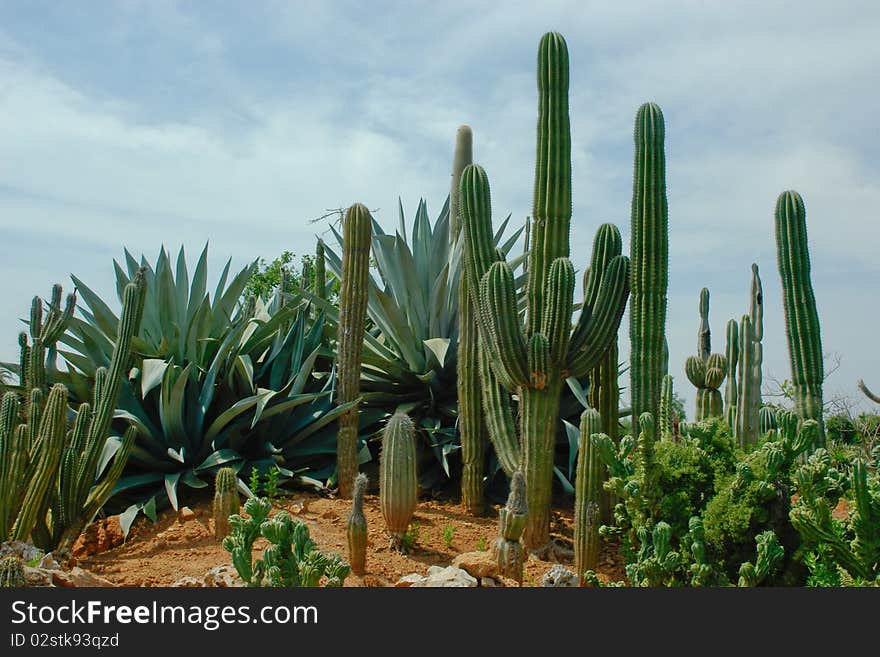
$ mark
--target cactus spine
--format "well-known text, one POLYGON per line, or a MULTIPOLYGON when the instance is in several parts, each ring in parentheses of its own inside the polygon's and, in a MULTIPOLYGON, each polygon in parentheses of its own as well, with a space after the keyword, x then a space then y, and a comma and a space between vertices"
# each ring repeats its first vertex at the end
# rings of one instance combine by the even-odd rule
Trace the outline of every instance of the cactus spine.
POLYGON ((16 556, 10 555, 0 559, 0 588, 16 588, 26 586, 25 574, 22 559, 16 556))
POLYGON ((579 447, 575 491, 574 531, 575 570, 582 586, 584 573, 588 570, 595 570, 598 561, 600 514, 602 491, 602 467, 597 448, 590 438, 595 434, 600 434, 601 418, 599 412, 593 409, 586 409, 581 416, 579 447))
POLYGON ((365 491, 368 481, 366 474, 361 473, 355 478, 353 496, 352 509, 347 521, 346 530, 348 546, 348 559, 352 572, 357 575, 362 576, 365 572, 367 540, 367 524, 363 508, 365 491))
MULTIPOLYGON (((368 209, 359 203, 350 207, 345 213, 341 284, 339 304, 339 325, 337 342, 338 364, 337 402, 341 404, 355 401, 359 395, 362 352, 368 293, 369 262, 371 242, 372 218, 368 209)), ((354 479, 358 471, 358 408, 356 407, 340 416, 337 440, 337 460, 339 493, 344 498, 351 498, 354 479)))
POLYGON ((492 550, 499 567, 500 574, 521 583, 523 578, 523 549, 520 540, 525 528, 527 517, 526 494, 526 484, 522 472, 517 470, 513 474, 510 481, 510 488, 506 505, 499 510, 499 536, 494 542, 492 550))
POLYGON ((697 422, 714 417, 720 417, 724 414, 721 394, 719 389, 727 372, 727 360, 723 354, 711 354, 711 332, 708 318, 710 296, 708 288, 702 288, 700 295, 699 309, 700 317, 700 326, 698 332, 698 345, 697 355, 688 357, 685 368, 688 379, 697 388, 695 420, 697 422))
MULTIPOLYGON (((462 504, 469 513, 476 515, 482 514, 485 505, 483 484, 485 452, 488 442, 485 425, 482 414, 482 396, 479 374, 479 339, 476 315, 470 290, 472 284, 464 268, 460 275, 458 293, 458 346, 457 363, 458 427, 462 450, 462 471, 461 494, 462 504)), ((452 179, 450 193, 450 230, 452 244, 458 243, 461 232, 459 209, 460 182, 464 168, 472 162, 472 132, 469 126, 463 125, 457 130, 453 162, 452 179)), ((463 241, 461 249, 467 249, 467 244, 463 241)), ((462 258, 468 258, 463 252, 462 258)))
POLYGON ((222 541, 231 531, 229 517, 240 512, 240 501, 237 489, 237 473, 230 467, 223 467, 218 470, 215 479, 215 493, 213 501, 214 533, 217 540, 222 541))
POLYGON ((645 103, 637 111, 634 134, 635 162, 631 213, 632 217, 631 234, 632 296, 630 314, 630 334, 632 347, 630 375, 633 418, 639 418, 645 411, 657 416, 662 378, 666 373, 663 363, 668 281, 668 211, 666 194, 664 141, 665 133, 664 119, 660 107, 653 103, 645 103))
POLYGON ((825 446, 822 391, 824 369, 819 320, 810 275, 810 265, 804 203, 802 197, 796 191, 785 191, 778 197, 775 213, 775 226, 778 265, 782 286, 785 321, 795 399, 795 409, 801 421, 813 418, 819 424, 815 447, 825 446))
POLYGON ((411 521, 417 505, 418 486, 416 464, 415 427, 410 417, 402 411, 397 411, 389 420, 383 432, 380 466, 380 507, 392 540, 392 547, 399 549, 403 547, 402 539, 411 521))
POLYGON ((570 126, 568 108, 568 52, 564 38, 556 32, 543 35, 538 51, 538 120, 534 198, 528 257, 526 327, 520 325, 513 272, 493 247, 490 196, 487 176, 480 166, 466 166, 461 178, 460 213, 466 240, 466 266, 468 279, 474 282, 470 293, 478 312, 483 402, 489 436, 508 476, 521 466, 525 476, 528 513, 525 534, 526 548, 536 550, 548 545, 554 443, 557 429, 561 387, 568 376, 583 377, 597 365, 615 338, 629 292, 629 259, 622 256, 612 257, 605 270, 595 269, 599 292, 594 306, 584 306, 573 333, 570 329, 575 272, 568 257, 571 204, 570 126), (519 435, 518 439, 509 395, 514 392, 519 398, 519 435))

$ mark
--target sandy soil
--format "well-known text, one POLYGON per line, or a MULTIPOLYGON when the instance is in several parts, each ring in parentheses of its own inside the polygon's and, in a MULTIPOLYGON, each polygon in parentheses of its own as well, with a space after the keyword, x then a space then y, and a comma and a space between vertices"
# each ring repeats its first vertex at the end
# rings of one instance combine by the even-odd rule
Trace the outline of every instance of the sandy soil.
MULTIPOLYGON (((168 586, 184 576, 203 577, 212 567, 230 562, 228 554, 214 538, 210 499, 202 499, 191 502, 192 515, 168 510, 159 516, 155 524, 141 517, 124 540, 116 516, 94 523, 75 546, 74 552, 81 566, 121 586, 168 586)), ((367 571, 364 577, 348 576, 345 586, 392 586, 402 576, 413 572, 424 574, 431 565, 448 565, 457 554, 487 548, 497 535, 497 507, 486 518, 475 518, 465 514, 461 506, 436 500, 422 501, 414 518, 418 533, 416 544, 407 555, 390 549, 377 497, 368 495, 364 501, 369 530, 367 571)), ((311 494, 298 493, 275 503, 308 524, 312 538, 321 550, 346 555, 345 528, 350 502, 311 494)), ((616 545, 603 544, 597 572, 602 580, 624 580, 623 563, 616 545)), ((570 549, 572 538, 572 515, 570 510, 554 512, 551 531, 557 543, 570 549)), ((524 586, 540 586, 541 577, 555 562, 530 558, 525 565, 524 586)), ((571 558, 561 557, 560 561, 571 567, 571 558)), ((263 548, 259 542, 254 550, 263 548)))

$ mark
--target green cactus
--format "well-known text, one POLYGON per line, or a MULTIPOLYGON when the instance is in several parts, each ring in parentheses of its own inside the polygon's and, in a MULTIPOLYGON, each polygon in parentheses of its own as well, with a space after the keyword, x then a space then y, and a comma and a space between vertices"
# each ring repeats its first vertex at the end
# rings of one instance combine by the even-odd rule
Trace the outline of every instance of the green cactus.
POLYGON ((818 313, 810 276, 810 265, 804 203, 802 197, 796 191, 785 191, 778 197, 775 212, 775 227, 778 265, 782 286, 786 333, 788 344, 795 401, 795 409, 801 421, 812 419, 818 422, 817 447, 825 445, 822 392, 824 373, 823 357, 818 313))
POLYGON ((665 178, 664 121, 661 109, 655 103, 646 103, 639 108, 636 118, 634 135, 635 147, 635 167, 633 180, 631 242, 631 262, 632 266, 630 322, 631 351, 630 384, 633 418, 638 418, 646 411, 657 417, 662 377, 667 373, 663 363, 668 281, 668 214, 665 178))
MULTIPOLYGON (((481 515, 485 509, 484 488, 484 461, 488 440, 482 412, 482 396, 479 371, 479 338, 476 314, 470 291, 471 284, 465 268, 460 275, 458 294, 458 335, 457 358, 458 428, 462 450, 462 470, 461 493, 462 504, 470 514, 481 515)), ((472 132, 469 126, 459 126, 456 136, 450 194, 450 234, 453 245, 459 241, 461 230, 459 207, 460 182, 464 168, 472 163, 472 132)), ((468 248, 464 240, 461 245, 462 250, 468 248)))
POLYGON ((526 486, 525 479, 521 471, 515 471, 510 480, 510 489, 506 505, 499 510, 499 535, 493 544, 492 551, 498 565, 500 574, 521 583, 523 578, 523 549, 520 540, 525 529, 527 517, 526 494, 525 490, 526 486))
POLYGON ((667 374, 663 378, 661 390, 661 394, 658 408, 661 440, 675 440, 675 433, 673 423, 672 401, 673 399, 673 377, 667 374))
POLYGON ((740 566, 738 587, 756 587, 776 573, 783 561, 785 550, 778 542, 776 535, 771 529, 760 534, 755 537, 757 551, 755 563, 745 562, 740 566))
POLYGON ((723 415, 723 407, 721 394, 719 389, 727 372, 727 359, 723 354, 711 354, 711 332, 708 318, 710 297, 708 288, 702 288, 700 295, 699 309, 700 317, 700 325, 698 333, 698 345, 697 355, 688 357, 685 368, 686 374, 691 383, 697 388, 696 401, 695 421, 698 422, 723 415))
POLYGON ((348 559, 353 573, 362 576, 365 572, 367 540, 367 524, 363 508, 365 491, 368 481, 366 474, 361 473, 355 478, 353 496, 352 509, 346 524, 346 531, 348 547, 348 559))
MULTIPOLYGON (((350 207, 345 213, 341 285, 339 304, 339 323, 337 343, 338 363, 337 403, 344 404, 358 400, 360 389, 361 362, 368 295, 369 260, 371 243, 372 217, 368 209, 359 203, 350 207)), ((358 471, 358 430, 359 412, 356 406, 340 416, 337 440, 337 460, 339 495, 344 498, 351 498, 354 480, 358 471)))
POLYGON ((214 534, 217 540, 222 541, 230 532, 229 517, 240 512, 240 501, 237 486, 237 475, 234 469, 230 467, 223 467, 218 470, 215 479, 215 493, 213 501, 214 534))
POLYGON ((483 406, 488 432, 502 467, 509 476, 522 466, 529 510, 524 542, 531 551, 549 545, 550 496, 553 476, 553 452, 558 422, 561 388, 567 376, 583 377, 597 366, 615 338, 629 292, 629 260, 621 255, 610 259, 605 270, 591 264, 597 294, 594 304, 585 304, 573 332, 570 326, 575 271, 568 258, 571 211, 571 188, 570 129, 568 107, 568 52, 564 38, 556 32, 543 35, 538 51, 538 80, 539 102, 534 197, 527 270, 525 328, 520 323, 513 271, 494 248, 488 179, 481 166, 469 165, 462 173, 459 210, 466 242, 465 268, 478 318, 483 406), (518 396, 519 436, 516 430, 509 394, 518 396))
POLYGON ((678 552, 671 549, 672 528, 665 521, 659 521, 650 532, 643 526, 638 529, 638 535, 640 546, 635 563, 628 564, 625 568, 627 576, 633 586, 640 587, 651 587, 666 586, 671 584, 681 563, 681 556, 678 552))
POLYGON ((583 586, 583 574, 588 570, 595 570, 598 561, 599 541, 600 510, 602 489, 602 473, 604 469, 598 455, 598 450, 590 438, 594 435, 600 435, 601 419, 599 412, 594 409, 587 409, 581 414, 579 447, 575 491, 574 532, 575 571, 578 575, 579 581, 583 586))
POLYGON ((320 298, 325 298, 326 290, 326 262, 325 249, 323 240, 319 239, 317 241, 315 258, 314 263, 314 273, 312 281, 312 294, 320 298))
POLYGON ((736 411, 735 416, 735 436, 740 446, 754 445, 759 437, 759 409, 761 405, 763 315, 763 301, 762 286, 757 265, 753 263, 749 314, 743 317, 739 329, 739 374, 736 411))
POLYGON ((391 545, 396 549, 403 549, 403 537, 411 521, 417 505, 418 491, 416 464, 415 425, 411 419, 405 412, 398 410, 389 420, 383 431, 380 461, 380 506, 388 530, 391 535, 391 545))
POLYGON ((16 556, 10 555, 0 559, 0 588, 18 588, 26 586, 26 581, 22 559, 16 556))
POLYGON ((769 432, 777 430, 776 413, 771 407, 763 406, 759 410, 759 432, 761 436, 765 436, 769 432))
POLYGON ((733 434, 735 432, 738 385, 736 376, 739 356, 739 325, 735 319, 729 319, 726 329, 726 347, 727 379, 724 398, 724 417, 733 434))

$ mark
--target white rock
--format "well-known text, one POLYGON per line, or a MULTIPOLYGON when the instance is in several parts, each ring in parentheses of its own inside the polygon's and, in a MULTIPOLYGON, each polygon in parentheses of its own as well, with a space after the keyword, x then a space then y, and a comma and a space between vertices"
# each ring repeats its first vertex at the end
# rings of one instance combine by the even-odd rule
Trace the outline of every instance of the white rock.
POLYGON ((554 564, 551 568, 542 578, 542 587, 578 587, 578 578, 573 572, 561 564, 554 564))
POLYGON ((243 587, 244 583, 233 566, 230 564, 222 564, 211 569, 204 577, 204 586, 211 587, 243 587))
POLYGON ((425 581, 427 578, 417 573, 412 573, 402 577, 395 583, 394 587, 409 587, 421 582, 425 581))

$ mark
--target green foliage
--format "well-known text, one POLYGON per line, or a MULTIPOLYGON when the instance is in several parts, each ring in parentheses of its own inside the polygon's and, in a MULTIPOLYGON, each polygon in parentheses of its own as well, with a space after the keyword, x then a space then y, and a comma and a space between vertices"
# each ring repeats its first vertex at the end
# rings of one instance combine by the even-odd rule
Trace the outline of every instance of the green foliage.
POLYGON ((308 528, 303 522, 293 519, 286 511, 278 511, 270 519, 271 503, 266 498, 250 498, 245 504, 246 518, 238 514, 230 516, 229 521, 232 531, 223 541, 223 546, 231 555, 233 564, 242 580, 250 587, 270 586, 275 587, 316 587, 322 584, 326 587, 341 587, 350 571, 349 565, 337 554, 326 555, 319 551, 309 536, 308 528), (257 538, 263 536, 269 543, 260 558, 253 559, 253 545, 257 538))
POLYGON ((269 467, 266 478, 265 492, 269 500, 274 503, 277 499, 279 494, 279 479, 280 471, 278 467, 269 467))
POLYGON ((258 262, 258 267, 248 279, 245 290, 245 294, 267 298, 272 295, 280 285, 284 276, 289 274, 289 266, 295 257, 292 252, 285 250, 280 256, 275 258, 268 265, 262 257, 258 262))
POLYGON ((482 536, 477 541, 476 547, 478 551, 486 551, 488 548, 487 541, 486 537, 482 536))
POLYGON ((254 496, 259 496, 263 491, 263 485, 261 482, 261 477, 259 469, 254 464, 251 468, 248 484, 249 489, 254 496))
POLYGON ((418 542, 420 535, 419 522, 412 522, 400 536, 399 543, 399 548, 403 553, 407 553, 411 552, 418 542))
POLYGON ((446 548, 451 548, 452 543, 454 539, 455 531, 455 526, 451 525, 447 525, 443 530, 442 534, 443 542, 446 548))
POLYGON ((779 543, 775 534, 771 529, 756 536, 756 563, 746 562, 740 565, 738 587, 753 587, 758 586, 764 582, 776 572, 782 563, 785 551, 779 543))

